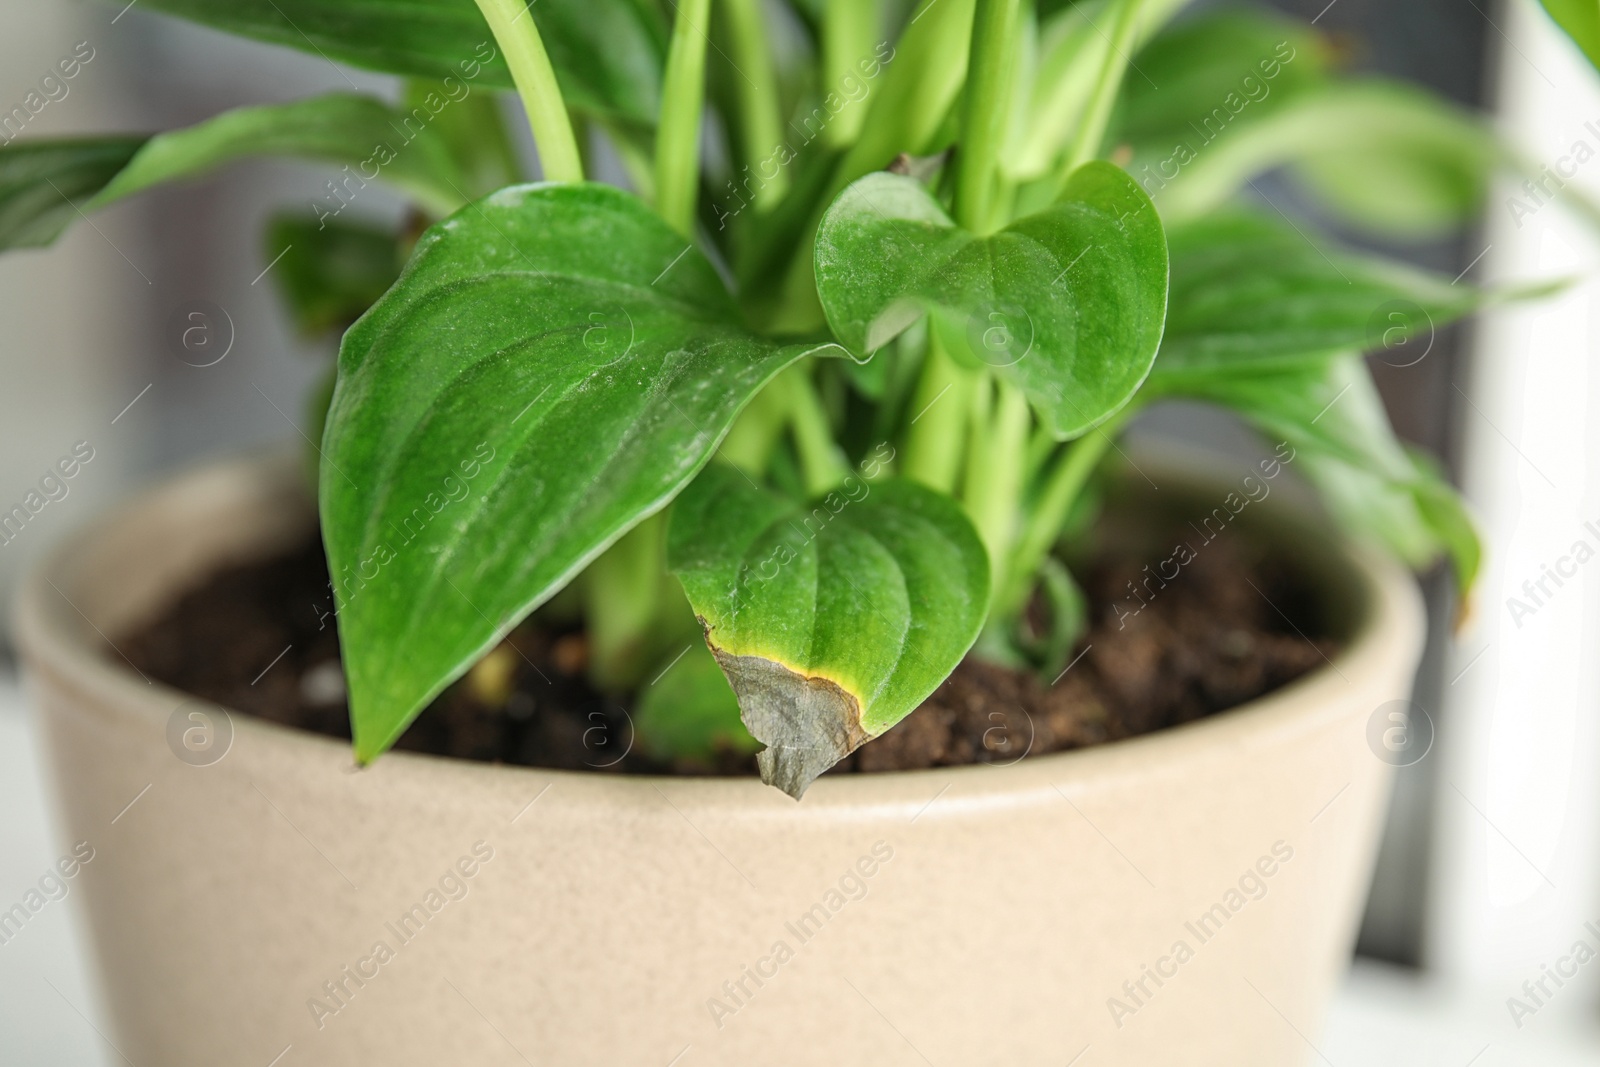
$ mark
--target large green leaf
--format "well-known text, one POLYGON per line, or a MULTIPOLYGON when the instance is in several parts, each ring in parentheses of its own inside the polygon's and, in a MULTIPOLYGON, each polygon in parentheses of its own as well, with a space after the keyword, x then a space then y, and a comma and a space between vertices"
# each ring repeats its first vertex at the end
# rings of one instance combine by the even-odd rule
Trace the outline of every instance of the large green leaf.
POLYGON ((1541 0, 1542 5, 1550 15, 1572 39, 1595 66, 1600 67, 1600 0, 1541 0))
POLYGON ((959 506, 950 498, 911 482, 849 479, 839 489, 805 505, 756 487, 735 469, 719 465, 707 469, 674 506, 669 533, 669 559, 706 631, 707 642, 740 700, 742 716, 751 734, 768 746, 757 756, 764 780, 797 797, 827 768, 913 711, 948 675, 976 639, 986 615, 990 569, 982 542, 959 506))
POLYGON ((225 163, 249 157, 281 155, 348 165, 332 190, 311 211, 319 222, 337 215, 372 181, 384 181, 406 191, 429 211, 444 215, 464 203, 464 180, 439 136, 429 127, 426 109, 418 116, 392 108, 374 98, 352 94, 331 94, 283 104, 234 109, 194 126, 141 139, 110 137, 98 140, 26 142, 0 148, 0 247, 49 244, 80 211, 91 211, 161 183, 199 176, 225 163))
POLYGON ((76 205, 88 200, 124 168, 147 139, 141 136, 113 136, 100 138, 27 141, 0 147, 0 249, 19 247, 41 247, 49 244, 78 216, 76 205))
POLYGON ((1110 416, 1132 396, 1150 370, 1161 336, 1167 300, 1167 249, 1161 223, 1147 195, 1118 167, 1095 161, 1074 172, 1059 203, 983 238, 957 227, 923 186, 910 178, 880 172, 852 184, 829 209, 816 240, 817 288, 833 332, 854 354, 869 356, 927 312, 953 352, 992 367, 1021 387, 1059 437, 1077 436, 1110 416))
POLYGON ((746 332, 712 265, 637 199, 612 187, 588 184, 513 186, 469 206, 428 231, 396 286, 346 334, 340 353, 339 378, 324 437, 320 488, 323 529, 339 608, 357 758, 369 761, 391 744, 422 707, 528 613, 640 520, 664 507, 710 456, 750 396, 808 348, 775 346, 746 332))
MULTIPOLYGON (((446 78, 504 88, 513 87, 510 73, 474 0, 147 0, 143 5, 232 33, 299 49, 369 69, 421 77, 446 78)), ((568 105, 648 126, 654 123, 659 106, 659 86, 664 59, 665 37, 659 10, 644 0, 536 0, 530 6, 568 105)))
POLYGON ((1435 331, 1476 308, 1485 299, 1480 291, 1385 261, 1322 249, 1287 222, 1260 214, 1232 210, 1169 228, 1171 276, 1166 330, 1148 388, 1159 393, 1176 379, 1242 369, 1266 369, 1347 352, 1383 348, 1393 353, 1392 363, 1422 359, 1435 331))

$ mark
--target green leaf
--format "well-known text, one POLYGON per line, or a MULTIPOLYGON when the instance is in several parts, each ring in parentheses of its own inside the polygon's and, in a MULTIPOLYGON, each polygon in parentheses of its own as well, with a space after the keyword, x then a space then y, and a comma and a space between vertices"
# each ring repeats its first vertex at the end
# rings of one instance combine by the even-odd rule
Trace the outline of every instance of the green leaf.
POLYGON ((407 79, 399 107, 408 115, 418 119, 418 108, 433 116, 431 127, 443 143, 465 179, 465 196, 474 199, 520 180, 521 169, 508 134, 507 119, 499 94, 479 91, 459 100, 449 100, 458 83, 423 79, 407 79))
POLYGON ((870 482, 851 476, 838 490, 803 505, 756 487, 734 469, 719 464, 704 471, 674 507, 669 532, 669 559, 705 629, 707 642, 739 698, 745 725, 767 747, 758 757, 763 779, 797 797, 827 768, 913 711, 948 675, 976 639, 986 615, 990 569, 983 545, 959 506, 948 497, 914 483, 892 480, 870 482))
POLYGON ((633 715, 642 752, 661 761, 686 760, 709 764, 723 751, 749 756, 761 747, 745 728, 741 720, 738 700, 716 661, 705 645, 697 643, 666 667, 662 675, 641 690, 633 715))
POLYGON ((76 206, 86 202, 127 165, 147 139, 141 136, 117 136, 91 139, 71 139, 22 142, 0 147, 0 249, 19 247, 42 247, 51 243, 78 215, 76 206))
POLYGON ((398 277, 403 260, 397 236, 389 229, 364 224, 331 220, 322 225, 298 214, 276 216, 267 230, 265 256, 275 288, 282 294, 297 328, 302 334, 312 335, 347 328, 384 294, 398 277))
POLYGON ((223 164, 248 157, 281 155, 348 165, 337 185, 312 211, 320 221, 336 215, 371 181, 382 180, 410 193, 426 210, 443 215, 462 205, 464 181, 443 143, 428 126, 429 113, 424 109, 419 117, 392 108, 373 98, 351 94, 331 94, 284 104, 235 109, 188 128, 144 138, 111 137, 97 140, 27 142, 0 148, 0 247, 48 244, 71 219, 163 182, 199 176, 223 164))
POLYGON ((1126 174, 1110 164, 1094 162, 1073 173, 1061 202, 984 238, 958 228, 928 192, 913 179, 886 173, 872 174, 848 187, 826 214, 815 245, 817 286, 829 323, 842 343, 859 357, 868 357, 928 312, 950 350, 1017 383, 1059 437, 1077 436, 1110 416, 1130 398, 1148 374, 1161 336, 1167 297, 1167 249, 1161 224, 1151 203, 1126 174))
MULTIPOLYGON (((429 112, 407 114, 365 95, 334 93, 284 104, 238 108, 186 129, 159 134, 149 140, 122 171, 87 205, 95 209, 160 183, 199 175, 224 163, 253 156, 283 155, 351 165, 338 184, 352 199, 367 182, 380 178, 411 194, 429 211, 443 215, 462 205, 464 180, 443 142, 428 126, 429 112)), ((344 201, 332 196, 326 210, 336 214, 344 201)))
POLYGON ((1600 67, 1600 3, 1595 0, 1541 0, 1542 5, 1551 17, 1569 36, 1595 66, 1600 67))
POLYGON ((323 441, 321 516, 339 609, 357 759, 369 761, 389 746, 422 707, 514 625, 638 522, 665 506, 709 458, 748 399, 784 367, 814 349, 778 346, 746 332, 712 265, 637 199, 612 187, 586 184, 509 186, 428 230, 397 285, 346 334, 340 353, 339 378, 323 441))
POLYGON ((1427 565, 1443 553, 1451 557, 1459 589, 1466 595, 1478 573, 1481 553, 1477 535, 1457 495, 1431 461, 1406 447, 1395 437, 1370 374, 1361 358, 1349 355, 1277 369, 1249 369, 1185 378, 1176 394, 1214 402, 1237 411, 1270 440, 1291 446, 1294 464, 1320 489, 1326 505, 1346 528, 1379 539, 1414 567, 1427 565))
POLYGON ((1386 238, 1432 236, 1472 220, 1482 203, 1492 172, 1508 158, 1489 130, 1477 118, 1412 86, 1373 78, 1332 84, 1318 91, 1304 93, 1256 121, 1230 125, 1222 135, 1196 149, 1154 145, 1170 162, 1154 177, 1143 167, 1137 172, 1169 221, 1198 218, 1214 210, 1257 175, 1286 165, 1348 220, 1386 238))
POLYGON ((1185 20, 1156 36, 1135 58, 1136 69, 1127 79, 1113 141, 1126 141, 1135 147, 1134 173, 1140 176, 1142 164, 1171 155, 1180 143, 1198 153, 1228 130, 1263 118, 1304 93, 1327 83, 1327 65, 1314 29, 1270 13, 1230 9, 1185 20))
MULTIPOLYGON (((447 78, 504 89, 514 87, 510 73, 474 0, 146 0, 145 6, 243 36, 291 47, 364 68, 418 77, 447 78)), ((644 125, 654 125, 666 41, 659 12, 643 0, 537 0, 529 6, 556 71, 563 96, 570 106, 644 125)))
POLYGON ((1148 389, 1158 393, 1169 389, 1176 379, 1242 369, 1268 369, 1360 350, 1383 349, 1396 365, 1423 359, 1435 331, 1483 304, 1482 292, 1386 261, 1322 249, 1286 221, 1234 210, 1170 228, 1171 279, 1166 329, 1148 389))

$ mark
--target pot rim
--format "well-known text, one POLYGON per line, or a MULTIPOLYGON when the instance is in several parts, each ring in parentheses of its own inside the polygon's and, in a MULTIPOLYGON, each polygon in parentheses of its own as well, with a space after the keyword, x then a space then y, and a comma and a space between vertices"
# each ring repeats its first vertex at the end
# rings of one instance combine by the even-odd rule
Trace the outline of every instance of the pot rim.
MULTIPOLYGON (((559 782, 565 803, 614 808, 665 799, 682 809, 738 807, 743 818, 761 821, 802 817, 849 820, 898 812, 915 820, 937 800, 941 819, 1063 799, 1104 781, 1162 773, 1163 768, 1242 747, 1268 749, 1296 736, 1325 729, 1348 714, 1344 690, 1362 688, 1357 680, 1394 671, 1396 661, 1413 661, 1422 640, 1424 614, 1413 578, 1391 555, 1373 546, 1331 536, 1300 509, 1280 502, 1267 507, 1272 524, 1302 534, 1295 550, 1311 564, 1324 594, 1348 599, 1356 615, 1350 638, 1334 659, 1269 694, 1202 719, 1113 742, 1019 759, 1010 765, 973 764, 891 772, 822 776, 798 804, 754 777, 706 777, 611 774, 485 762, 399 750, 390 751, 361 772, 432 792, 479 791, 528 795, 559 782)), ((298 457, 260 453, 200 464, 111 509, 64 539, 28 570, 13 607, 13 628, 26 671, 45 673, 109 730, 123 724, 164 732, 171 711, 196 697, 141 676, 104 652, 111 641, 63 590, 77 587, 87 561, 141 535, 202 521, 205 515, 281 502, 303 476, 298 457)), ((286 760, 322 763, 340 774, 352 770, 348 742, 224 708, 233 723, 235 748, 266 750, 286 760)), ((1190 461, 1163 467, 1187 486, 1220 486, 1219 478, 1190 461)), ((183 574, 192 577, 227 556, 215 549, 197 554, 183 574)), ((177 534, 155 537, 170 552, 177 534)))

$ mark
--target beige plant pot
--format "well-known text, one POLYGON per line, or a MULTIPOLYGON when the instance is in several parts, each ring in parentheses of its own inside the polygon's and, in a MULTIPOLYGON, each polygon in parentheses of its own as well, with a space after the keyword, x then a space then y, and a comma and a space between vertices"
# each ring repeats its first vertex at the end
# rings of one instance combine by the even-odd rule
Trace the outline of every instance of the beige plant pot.
POLYGON ((1325 1004, 1347 961, 1391 774, 1366 740, 1375 710, 1409 694, 1423 623, 1411 579, 1385 559, 1327 543, 1309 526, 1287 526, 1352 638, 1334 664, 1234 712, 1127 742, 997 766, 822 778, 799 803, 753 780, 624 777, 499 766, 395 753, 358 773, 344 743, 216 711, 138 676, 106 645, 216 563, 261 555, 303 533, 311 517, 293 463, 252 461, 210 467, 144 497, 62 548, 27 584, 17 614, 19 640, 55 767, 63 825, 95 852, 79 875, 118 1049, 137 1065, 553 1065, 868 1064, 1282 1067, 1311 1060, 1325 1004))

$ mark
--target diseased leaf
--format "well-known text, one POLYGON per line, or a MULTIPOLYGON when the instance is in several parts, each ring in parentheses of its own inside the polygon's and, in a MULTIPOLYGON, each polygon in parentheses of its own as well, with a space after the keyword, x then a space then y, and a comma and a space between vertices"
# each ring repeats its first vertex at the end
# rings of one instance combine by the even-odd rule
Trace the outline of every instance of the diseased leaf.
POLYGON ((766 747, 758 757, 763 779, 797 797, 827 768, 910 713, 944 680, 976 639, 986 616, 990 567, 982 543, 961 508, 950 498, 911 482, 850 479, 837 490, 805 505, 756 487, 733 468, 717 465, 704 471, 674 507, 669 532, 669 559, 705 629, 707 641, 738 697, 746 726, 766 747))
POLYGON ((128 162, 147 140, 141 136, 113 136, 100 138, 27 141, 0 147, 0 249, 48 246, 77 216, 78 207, 99 192, 128 162))
POLYGON ((1171 259, 1171 278, 1166 328, 1148 389, 1162 393, 1178 378, 1249 369, 1270 369, 1353 351, 1382 349, 1391 352, 1395 363, 1423 359, 1434 332, 1484 303, 1484 293, 1391 262, 1322 249, 1286 222, 1259 214, 1231 210, 1170 228, 1168 236, 1171 259))
POLYGON ((339 610, 357 758, 367 762, 390 745, 419 710, 517 622, 639 521, 664 507, 707 461, 745 403, 775 374, 814 348, 776 345, 746 332, 712 265, 636 198, 608 186, 585 184, 513 186, 471 205, 428 231, 399 281, 344 337, 334 398, 323 440, 321 516, 339 610))
POLYGON ((913 179, 886 173, 871 174, 850 186, 828 210, 815 245, 817 286, 829 322, 840 342, 860 357, 868 357, 928 312, 952 352, 991 368, 1020 386, 1058 437, 1077 436, 1115 413, 1138 388, 1149 371, 1161 336, 1167 296, 1167 250, 1161 224, 1151 203, 1126 174, 1110 164, 1094 162, 1073 173, 1061 202, 983 238, 957 227, 928 192, 913 179))
MULTIPOLYGON (((145 0, 145 6, 239 35, 290 47, 364 68, 412 76, 478 82, 503 90, 513 86, 510 73, 474 0, 145 0)), ((665 30, 659 11, 644 0, 538 0, 528 5, 552 61, 564 97, 570 106, 644 125, 654 125, 665 52, 665 30)))
POLYGON ((0 148, 0 247, 48 245, 76 217, 161 183, 199 176, 225 163, 249 157, 279 155, 349 165, 339 182, 340 194, 329 194, 317 221, 334 215, 370 181, 385 181, 409 193, 427 210, 443 215, 464 203, 464 180, 435 132, 374 98, 350 94, 331 94, 283 104, 235 109, 188 128, 144 138, 112 137, 94 140, 24 142, 0 148))

